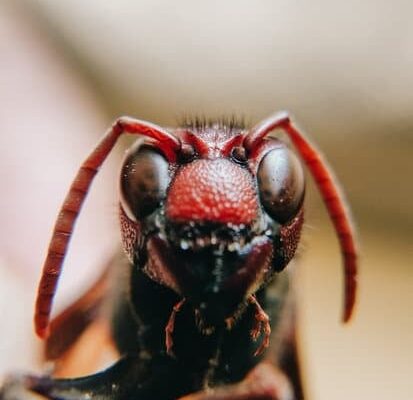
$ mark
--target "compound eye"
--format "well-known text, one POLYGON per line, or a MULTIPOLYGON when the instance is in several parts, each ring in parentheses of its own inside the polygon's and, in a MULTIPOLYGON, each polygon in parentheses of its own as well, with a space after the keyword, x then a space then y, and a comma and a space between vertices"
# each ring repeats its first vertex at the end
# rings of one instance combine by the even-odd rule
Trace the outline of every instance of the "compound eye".
POLYGON ((126 157, 121 170, 120 187, 121 185, 121 205, 128 216, 134 220, 138 220, 148 216, 158 208, 165 197, 170 178, 168 169, 169 165, 166 159, 158 152, 153 148, 149 146, 141 146, 136 149, 132 149, 126 157))
POLYGON ((293 152, 285 148, 281 148, 273 150, 266 154, 260 163, 257 174, 259 193, 262 205, 270 217, 281 224, 283 224, 294 218, 301 206, 304 197, 305 187, 305 180, 303 170, 300 162, 293 152))

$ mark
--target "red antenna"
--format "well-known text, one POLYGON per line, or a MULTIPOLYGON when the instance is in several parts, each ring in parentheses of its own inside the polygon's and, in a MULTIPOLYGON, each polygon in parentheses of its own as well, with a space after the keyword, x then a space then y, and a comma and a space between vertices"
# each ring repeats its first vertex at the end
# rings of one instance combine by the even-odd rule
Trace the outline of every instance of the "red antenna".
POLYGON ((251 152, 264 138, 269 133, 275 129, 279 128, 286 132, 298 151, 311 173, 319 189, 336 231, 340 244, 344 262, 345 298, 344 304, 343 321, 347 322, 351 317, 355 302, 357 283, 356 279, 357 275, 357 249, 354 231, 351 221, 351 217, 350 212, 347 208, 345 198, 333 175, 332 171, 327 162, 322 157, 321 153, 291 121, 287 112, 280 112, 269 117, 250 130, 246 136, 243 143, 245 148, 251 152))
POLYGON ((121 135, 125 133, 144 136, 154 139, 160 149, 171 162, 175 161, 177 153, 181 147, 181 141, 162 128, 157 125, 127 117, 122 117, 117 120, 100 141, 97 146, 82 164, 60 209, 49 246, 38 289, 34 317, 36 334, 45 339, 49 333, 49 322, 52 305, 63 263, 78 215, 95 176, 121 135))

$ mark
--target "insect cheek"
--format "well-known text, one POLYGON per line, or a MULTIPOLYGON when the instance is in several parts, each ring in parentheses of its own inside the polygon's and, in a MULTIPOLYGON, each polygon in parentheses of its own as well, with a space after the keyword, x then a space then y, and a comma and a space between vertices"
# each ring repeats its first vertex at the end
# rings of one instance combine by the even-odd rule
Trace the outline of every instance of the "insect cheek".
POLYGON ((276 246, 276 255, 274 259, 274 269, 278 272, 284 269, 294 256, 298 246, 301 234, 304 218, 304 212, 302 207, 297 215, 293 220, 286 224, 281 227, 279 233, 278 242, 276 246))
POLYGON ((132 263, 134 263, 136 255, 136 248, 141 247, 141 225, 138 221, 134 221, 129 218, 126 214, 122 206, 120 204, 119 211, 119 218, 121 234, 123 248, 128 259, 132 263))

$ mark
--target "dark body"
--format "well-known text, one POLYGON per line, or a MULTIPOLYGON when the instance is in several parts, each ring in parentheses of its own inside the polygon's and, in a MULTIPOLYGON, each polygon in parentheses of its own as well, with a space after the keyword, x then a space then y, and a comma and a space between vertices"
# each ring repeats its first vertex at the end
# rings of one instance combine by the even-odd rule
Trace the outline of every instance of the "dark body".
MULTIPOLYGON (((261 361, 262 356, 256 357, 254 353, 260 343, 251 339, 250 332, 255 322, 253 306, 248 306, 233 329, 227 330, 223 325, 210 335, 202 334, 199 330, 191 307, 183 307, 176 317, 174 335, 174 358, 167 355, 165 349, 165 327, 170 316, 170 311, 179 299, 173 291, 151 280, 136 266, 125 266, 129 273, 126 279, 130 279, 130 291, 122 285, 118 285, 114 294, 115 303, 112 326, 114 340, 122 357, 115 365, 104 371, 89 377, 73 379, 57 379, 31 377, 31 389, 52 399, 79 400, 95 399, 104 400, 152 399, 173 400, 185 395, 212 387, 238 382, 261 361)), ((279 324, 288 291, 288 275, 283 274, 271 285, 257 294, 257 299, 270 316, 274 336, 280 333, 276 328, 279 324)), ((268 357, 277 364, 276 346, 272 346, 272 354, 268 357)), ((117 283, 122 282, 122 272, 116 271, 117 283)))

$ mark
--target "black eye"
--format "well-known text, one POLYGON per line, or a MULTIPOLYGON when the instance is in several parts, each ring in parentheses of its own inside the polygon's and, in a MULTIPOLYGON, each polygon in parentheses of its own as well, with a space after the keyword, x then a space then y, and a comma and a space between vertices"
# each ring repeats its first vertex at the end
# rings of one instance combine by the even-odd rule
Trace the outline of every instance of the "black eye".
POLYGON ((147 146, 143 146, 131 151, 127 156, 122 167, 121 174, 121 204, 128 216, 132 216, 136 219, 142 219, 155 211, 165 197, 166 190, 169 183, 168 162, 162 155, 152 148, 147 146))
POLYGON ((292 219, 298 211, 302 203, 305 189, 305 182, 303 170, 297 157, 289 150, 285 148, 279 148, 271 151, 264 156, 259 166, 257 175, 259 191, 261 202, 266 212, 276 221, 282 224, 292 219))

